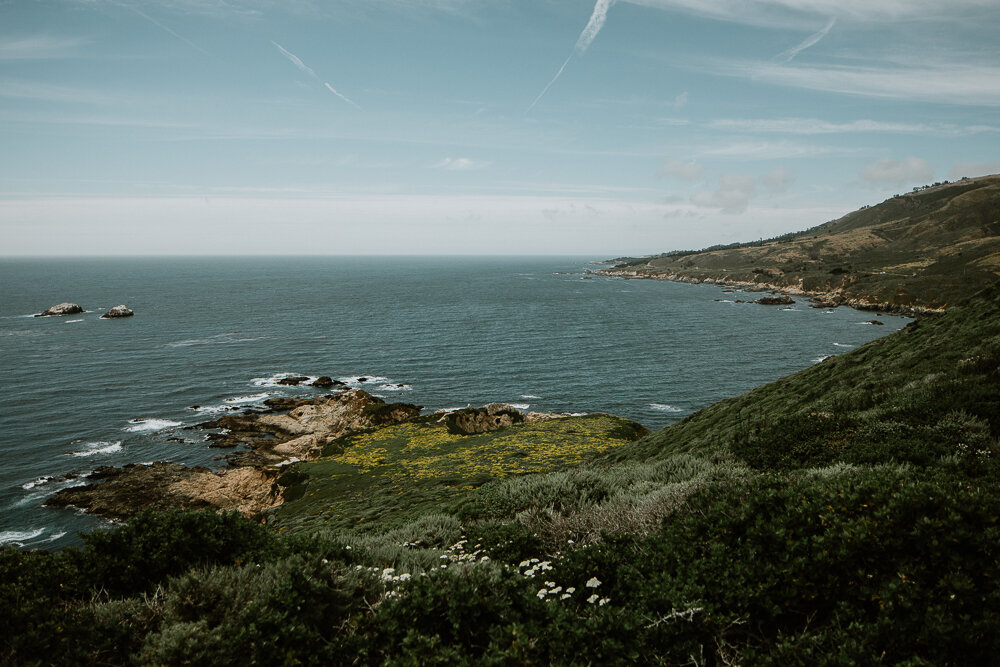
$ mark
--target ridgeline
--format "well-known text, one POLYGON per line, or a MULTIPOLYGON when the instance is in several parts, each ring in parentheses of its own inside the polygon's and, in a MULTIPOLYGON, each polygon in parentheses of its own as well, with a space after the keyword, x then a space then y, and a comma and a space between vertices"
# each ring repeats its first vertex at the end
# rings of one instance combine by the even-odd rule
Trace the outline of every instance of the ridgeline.
POLYGON ((1000 271, 1000 174, 924 187, 807 230, 757 242, 712 247, 701 251, 676 251, 649 258, 620 258, 614 267, 598 272, 607 275, 716 283, 813 295, 823 302, 911 313, 946 307, 993 282, 1000 271))
POLYGON ((949 665, 996 664, 1000 648, 1000 345, 1000 287, 996 280, 999 178, 991 177, 926 188, 784 239, 696 253, 677 253, 617 269, 645 276, 747 282, 750 287, 821 292, 863 305, 946 310, 919 318, 899 332, 712 406, 654 434, 609 415, 522 420, 501 408, 469 410, 467 416, 409 416, 323 439, 313 460, 288 465, 274 484, 285 501, 249 520, 233 512, 140 512, 121 527, 83 535, 84 547, 52 553, 0 549, 0 661, 9 664, 580 664, 949 665))

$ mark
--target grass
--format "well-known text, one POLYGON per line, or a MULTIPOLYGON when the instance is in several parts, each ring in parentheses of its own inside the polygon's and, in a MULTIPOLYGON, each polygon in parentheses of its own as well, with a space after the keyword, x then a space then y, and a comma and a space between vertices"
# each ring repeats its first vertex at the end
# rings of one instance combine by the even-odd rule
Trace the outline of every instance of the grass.
POLYGON ((320 459, 293 465, 278 483, 288 487, 286 502, 272 513, 267 522, 286 530, 320 526, 349 527, 373 524, 395 525, 459 501, 471 491, 493 479, 543 472, 577 464, 638 438, 644 431, 635 423, 605 413, 520 424, 483 434, 461 435, 450 433, 445 425, 429 418, 352 434, 328 445, 320 459))

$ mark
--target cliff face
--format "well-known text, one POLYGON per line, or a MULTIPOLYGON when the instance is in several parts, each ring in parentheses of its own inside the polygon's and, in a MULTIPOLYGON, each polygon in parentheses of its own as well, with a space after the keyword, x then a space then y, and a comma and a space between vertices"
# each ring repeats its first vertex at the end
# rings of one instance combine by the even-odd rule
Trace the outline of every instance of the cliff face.
POLYGON ((862 307, 881 307, 902 312, 944 308, 991 283, 1000 272, 1000 174, 935 186, 893 198, 808 230, 769 241, 721 247, 695 252, 675 252, 644 261, 632 261, 598 272, 607 275, 716 283, 815 295, 862 307))

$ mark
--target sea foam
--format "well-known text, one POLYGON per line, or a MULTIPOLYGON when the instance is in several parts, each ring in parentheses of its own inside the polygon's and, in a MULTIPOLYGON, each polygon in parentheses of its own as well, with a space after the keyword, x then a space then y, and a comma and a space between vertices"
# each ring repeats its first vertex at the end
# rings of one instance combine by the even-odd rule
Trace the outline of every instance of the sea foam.
POLYGON ((83 442, 85 449, 72 452, 70 455, 80 457, 87 457, 95 455, 108 454, 114 453, 122 451, 122 445, 121 441, 117 441, 111 442, 107 441, 83 442))
POLYGON ((128 422, 132 426, 124 427, 123 430, 129 432, 150 432, 183 425, 182 423, 170 420, 162 419, 133 419, 128 422))
POLYGON ((667 404, 657 403, 650 403, 649 407, 656 411, 672 413, 679 413, 684 411, 683 409, 678 407, 667 404))
POLYGON ((26 531, 6 531, 0 532, 0 545, 7 544, 16 544, 20 546, 26 541, 35 539, 44 533, 45 528, 26 531))

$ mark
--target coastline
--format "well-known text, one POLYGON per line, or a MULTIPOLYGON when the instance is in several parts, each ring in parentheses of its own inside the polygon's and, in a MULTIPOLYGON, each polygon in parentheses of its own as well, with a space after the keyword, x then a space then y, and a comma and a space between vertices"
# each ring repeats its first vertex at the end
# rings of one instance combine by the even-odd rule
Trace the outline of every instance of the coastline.
POLYGON ((798 286, 715 276, 700 276, 675 272, 662 272, 615 268, 588 270, 589 274, 610 277, 618 277, 626 280, 635 279, 657 280, 693 284, 710 284, 734 288, 749 292, 772 292, 794 296, 807 297, 819 307, 834 307, 845 306, 867 312, 880 312, 901 315, 915 318, 930 315, 939 315, 945 312, 945 308, 934 308, 922 306, 894 304, 865 297, 856 297, 846 296, 842 287, 830 291, 818 290, 808 290, 798 286))

